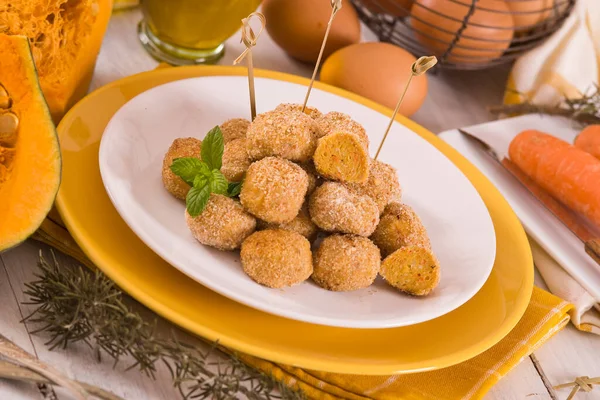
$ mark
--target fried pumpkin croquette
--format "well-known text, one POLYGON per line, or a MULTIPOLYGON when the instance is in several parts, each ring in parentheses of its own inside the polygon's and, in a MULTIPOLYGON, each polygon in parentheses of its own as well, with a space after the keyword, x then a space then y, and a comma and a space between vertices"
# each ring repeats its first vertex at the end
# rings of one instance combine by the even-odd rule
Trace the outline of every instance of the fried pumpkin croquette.
POLYGON ((292 221, 297 215, 304 201, 308 185, 308 176, 302 168, 288 160, 276 157, 268 157, 252 163, 248 169, 240 195, 241 203, 247 211, 266 222, 280 224, 292 221))
POLYGON ((280 111, 274 110, 257 115, 255 119, 251 124, 247 132, 248 146, 248 154, 252 160, 258 160, 270 156, 276 156, 293 161, 304 162, 310 159, 314 153, 316 147, 317 133, 318 129, 314 120, 309 116, 298 111, 280 111))
POLYGON ((379 212, 376 204, 370 197, 357 194, 352 192, 345 186, 337 182, 329 182, 324 183, 315 190, 309 199, 309 211, 312 221, 320 228, 326 231, 353 234, 367 237, 371 235, 379 222, 379 212))
POLYGON ((349 183, 348 186, 354 192, 371 197, 376 203, 379 209, 380 215, 384 210, 386 205, 392 200, 399 201, 401 196, 401 190, 396 171, 394 167, 380 161, 375 160, 371 160, 368 180, 364 183, 349 183))
POLYGON ((162 173, 162 181, 165 189, 175 197, 179 199, 185 199, 187 194, 190 189, 190 186, 178 176, 173 173, 170 168, 175 158, 190 157, 195 157, 200 158, 202 141, 198 139, 189 137, 191 138, 181 138, 175 139, 167 151, 163 160, 162 173))
POLYGON ((317 125, 319 128, 320 135, 324 136, 336 132, 343 132, 352 134, 356 136, 368 151, 369 141, 367 133, 362 125, 352 119, 349 115, 339 112, 335 112, 330 112, 317 119, 317 125))
POLYGON ((235 118, 227 121, 220 125, 221 132, 222 132, 224 144, 237 139, 245 138, 247 132, 250 125, 250 121, 245 119, 239 118, 235 118))
POLYGON ((308 213, 307 207, 303 206, 297 216, 292 221, 281 224, 273 224, 260 220, 257 221, 257 230, 272 229, 283 229, 292 231, 300 234, 310 240, 314 239, 318 232, 318 228, 312 221, 308 213))
POLYGON ((380 274, 389 284, 402 291, 415 296, 423 296, 428 294, 438 285, 440 277, 440 269, 438 260, 430 249, 418 246, 406 246, 399 249, 384 259, 381 265, 380 274))
MULTIPOLYGON (((288 111, 302 112, 303 104, 289 103, 282 103, 275 108, 275 111, 279 111, 290 112, 288 111)), ((305 114, 316 120, 324 115, 318 110, 314 107, 306 106, 303 112, 305 114)))
POLYGON ((196 240, 203 244, 222 250, 233 250, 239 248, 245 239, 254 232, 256 225, 256 219, 245 211, 239 202, 231 198, 222 195, 212 194, 205 208, 199 216, 193 218, 186 210, 185 214, 188 227, 196 240))
POLYGON ((419 246, 427 248, 431 248, 430 241, 425 228, 421 220, 410 206, 394 202, 387 205, 383 213, 380 217, 380 221, 370 238, 381 250, 383 257, 385 257, 404 246, 419 246))
POLYGON ((262 285, 273 288, 281 288, 289 286, 305 281, 313 272, 312 255, 309 241, 298 233, 282 229, 268 229, 253 233, 243 243, 241 249, 241 261, 244 272, 252 279, 262 285))
POLYGON ((225 143, 224 148, 221 171, 229 182, 241 182, 244 176, 251 163, 247 151, 247 141, 245 138, 241 138, 225 143))
POLYGON ((307 174, 308 178, 308 184, 307 195, 311 194, 321 182, 313 162, 309 160, 309 162, 298 164, 307 174))
POLYGON ((334 132, 319 139, 317 143, 317 147, 314 154, 313 159, 317 172, 322 176, 326 178, 343 182, 354 183, 362 183, 366 182, 369 176, 370 160, 367 150, 355 135, 343 132, 334 132))
POLYGON ((313 281, 323 288, 334 291, 352 291, 368 287, 373 283, 380 269, 380 251, 370 240, 362 236, 334 234, 324 239, 313 257, 313 266, 314 270, 312 276, 313 281))

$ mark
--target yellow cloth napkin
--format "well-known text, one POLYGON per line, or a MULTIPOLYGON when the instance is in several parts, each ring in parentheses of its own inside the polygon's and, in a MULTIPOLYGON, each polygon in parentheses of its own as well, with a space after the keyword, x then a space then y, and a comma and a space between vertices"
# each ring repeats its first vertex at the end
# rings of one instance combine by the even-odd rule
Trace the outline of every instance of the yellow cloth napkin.
POLYGON ((600 67, 600 0, 578 0, 571 14, 560 29, 551 36, 545 43, 521 56, 515 63, 510 74, 505 100, 508 105, 527 101, 541 105, 556 105, 565 96, 569 98, 576 98, 593 88, 593 84, 598 84, 600 67))
MULTIPOLYGON (((451 400, 458 399, 479 399, 503 376, 568 323, 571 304, 539 288, 534 288, 530 303, 522 319, 508 335, 489 350, 461 364, 435 371, 403 375, 373 376, 347 375, 307 370, 274 363, 247 355, 239 355, 244 362, 274 376, 288 386, 301 389, 311 399, 417 399, 451 400)), ((34 239, 44 242, 65 253, 70 255, 87 266, 94 267, 92 263, 79 248, 62 224, 57 213, 53 211, 34 235, 34 239)))

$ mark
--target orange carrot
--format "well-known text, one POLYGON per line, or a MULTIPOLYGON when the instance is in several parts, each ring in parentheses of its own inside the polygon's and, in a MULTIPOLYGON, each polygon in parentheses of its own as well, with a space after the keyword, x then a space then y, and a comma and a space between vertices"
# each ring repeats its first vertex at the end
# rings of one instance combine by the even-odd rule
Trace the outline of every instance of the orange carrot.
POLYGON ((600 159, 600 125, 590 125, 581 131, 575 140, 575 146, 579 148, 584 151, 589 153, 598 159, 600 159))
POLYGON ((588 153, 562 140, 547 134, 533 130, 523 131, 513 139, 509 148, 510 159, 526 174, 557 199, 573 210, 588 218, 595 225, 600 227, 600 161, 588 153))

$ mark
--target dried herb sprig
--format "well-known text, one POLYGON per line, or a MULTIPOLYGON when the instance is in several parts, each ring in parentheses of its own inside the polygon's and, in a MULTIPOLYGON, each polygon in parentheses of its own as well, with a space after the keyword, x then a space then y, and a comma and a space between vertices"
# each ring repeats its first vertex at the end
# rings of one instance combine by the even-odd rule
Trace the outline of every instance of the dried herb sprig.
POLYGON ((596 84, 588 93, 584 94, 580 98, 572 99, 565 99, 559 104, 553 106, 543 105, 537 105, 527 101, 519 104, 503 105, 490 107, 489 110, 493 115, 505 114, 509 115, 535 113, 566 117, 571 119, 581 125, 600 124, 600 88, 596 84))
POLYGON ((302 393, 291 389, 274 378, 246 365, 234 356, 221 351, 216 343, 211 351, 219 353, 218 361, 209 361, 210 352, 204 352, 195 347, 180 341, 173 334, 171 338, 160 338, 155 333, 155 323, 150 323, 124 303, 124 296, 120 289, 100 271, 91 272, 82 268, 59 265, 53 253, 53 263, 48 263, 40 252, 39 269, 35 281, 27 284, 25 293, 36 308, 25 320, 41 326, 33 333, 43 332, 50 335, 49 348, 66 347, 77 342, 83 342, 92 347, 98 357, 105 353, 114 360, 115 365, 125 357, 131 356, 134 361, 127 369, 137 368, 150 377, 154 377, 159 362, 164 363, 171 373, 174 385, 185 399, 225 399, 246 398, 250 400, 271 399, 297 400, 306 398, 302 393))

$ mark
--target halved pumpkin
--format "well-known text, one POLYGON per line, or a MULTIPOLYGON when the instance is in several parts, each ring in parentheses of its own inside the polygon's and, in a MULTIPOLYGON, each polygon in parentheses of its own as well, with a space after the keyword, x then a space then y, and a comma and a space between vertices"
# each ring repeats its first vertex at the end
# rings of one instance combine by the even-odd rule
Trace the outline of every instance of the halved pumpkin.
POLYGON ((40 225, 52 207, 60 182, 61 161, 59 146, 54 125, 47 105, 41 90, 28 40, 25 36, 11 36, 0 33, 0 251, 15 246, 29 237, 40 225))
POLYGON ((112 0, 0 0, 0 33, 12 35, 23 35, 28 37, 36 66, 41 87, 55 123, 59 121, 67 110, 86 94, 91 80, 95 64, 112 9, 112 0))

